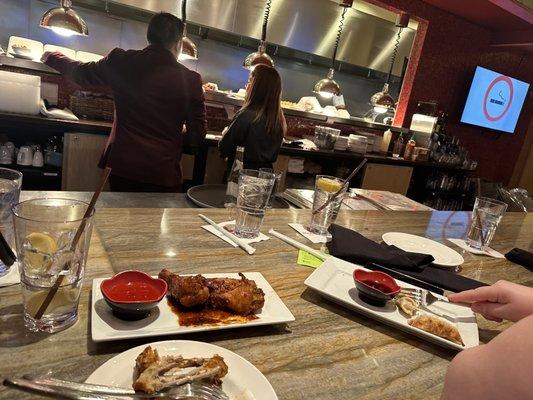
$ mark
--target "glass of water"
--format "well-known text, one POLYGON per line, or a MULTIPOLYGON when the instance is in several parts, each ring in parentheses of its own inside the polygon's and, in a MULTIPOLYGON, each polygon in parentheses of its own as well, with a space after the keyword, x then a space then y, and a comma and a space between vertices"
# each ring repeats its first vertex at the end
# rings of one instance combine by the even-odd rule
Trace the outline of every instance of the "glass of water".
POLYGON ((42 198, 21 202, 13 207, 16 245, 20 272, 24 311, 24 324, 31 331, 57 332, 71 326, 77 320, 79 299, 92 230, 92 219, 94 212, 86 218, 83 217, 89 204, 81 201, 65 199, 42 198), (37 320, 36 315, 47 295, 56 282, 59 276, 64 276, 57 292, 41 317, 37 320), (76 233, 81 224, 85 225, 78 242, 74 245, 76 233))
POLYGON ((238 193, 236 209, 236 216, 235 233, 238 237, 247 238, 254 238, 259 236, 260 230, 275 181, 275 175, 268 172, 263 172, 255 170, 245 169, 240 172, 239 178, 238 193))
POLYGON ((275 180, 271 195, 268 202, 267 208, 273 208, 272 203, 273 200, 276 194, 279 191, 281 179, 283 175, 281 172, 276 172, 271 168, 260 168, 259 170, 260 172, 269 173, 274 175, 275 180))
MULTIPOLYGON (((14 249, 14 240, 13 219, 11 209, 13 206, 19 202, 20 191, 22 182, 22 175, 20 172, 5 168, 0 168, 0 230, 9 246, 14 249)), ((7 274, 10 268, 0 261, 0 276, 7 274)))
POLYGON ((311 221, 307 228, 311 232, 320 235, 327 235, 329 226, 335 222, 338 213, 345 195, 348 185, 345 185, 343 180, 332 176, 322 175, 316 175, 315 188, 311 221), (330 199, 331 201, 328 205, 324 206, 330 199), (340 190, 340 192, 335 198, 334 196, 340 190))
POLYGON ((471 223, 467 237, 467 244, 472 248, 485 251, 490 244, 499 223, 508 206, 506 203, 494 199, 483 197, 476 198, 473 210, 471 223))

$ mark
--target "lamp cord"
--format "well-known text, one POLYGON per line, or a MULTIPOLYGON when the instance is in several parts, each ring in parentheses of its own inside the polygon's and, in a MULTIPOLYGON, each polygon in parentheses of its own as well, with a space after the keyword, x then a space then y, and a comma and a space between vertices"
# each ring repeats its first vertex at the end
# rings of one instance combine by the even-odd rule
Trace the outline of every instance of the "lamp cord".
POLYGON ((186 21, 186 1, 188 0, 182 0, 181 4, 182 8, 181 13, 182 19, 182 21, 185 25, 186 21))
POLYGON ((264 20, 263 22, 261 39, 264 43, 266 41, 267 29, 267 27, 269 16, 271 9, 271 4, 272 0, 267 0, 267 2, 265 7, 264 20))
POLYGON ((395 45, 392 53, 390 66, 388 74, 386 84, 390 84, 391 77, 395 61, 395 59, 398 53, 399 49, 401 33, 402 33, 403 27, 399 27, 399 28, 395 42, 395 45))
POLYGON ((341 36, 343 30, 345 15, 347 11, 348 7, 343 7, 343 9, 340 20, 335 44, 331 62, 331 68, 334 69, 339 44, 341 36))

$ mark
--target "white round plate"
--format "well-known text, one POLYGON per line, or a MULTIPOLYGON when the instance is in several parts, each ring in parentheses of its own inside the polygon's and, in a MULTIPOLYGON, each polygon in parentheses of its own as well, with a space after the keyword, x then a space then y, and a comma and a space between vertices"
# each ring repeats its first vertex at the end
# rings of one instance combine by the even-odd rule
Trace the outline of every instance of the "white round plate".
POLYGON ((433 263, 440 266, 451 267, 459 266, 464 263, 464 258, 456 251, 440 243, 427 238, 415 235, 398 232, 390 232, 383 234, 382 238, 385 243, 389 245, 393 245, 405 251, 414 252, 432 255, 435 259, 433 263))
POLYGON ((120 354, 109 360, 93 372, 86 381, 88 383, 128 388, 132 387, 135 362, 136 357, 148 346, 157 349, 160 356, 181 354, 184 358, 200 357, 211 357, 216 354, 222 356, 228 366, 228 373, 223 379, 222 389, 232 399, 278 400, 277 395, 264 375, 252 364, 237 354, 216 345, 201 342, 182 340, 171 340, 151 343, 135 347, 120 354))

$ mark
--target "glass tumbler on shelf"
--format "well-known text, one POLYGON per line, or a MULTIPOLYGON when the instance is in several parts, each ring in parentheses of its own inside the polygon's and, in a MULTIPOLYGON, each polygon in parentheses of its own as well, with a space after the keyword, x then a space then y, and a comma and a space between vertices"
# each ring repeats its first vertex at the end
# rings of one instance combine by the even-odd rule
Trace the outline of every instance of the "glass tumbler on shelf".
POLYGON ((324 175, 316 175, 315 187, 311 221, 307 228, 310 232, 321 235, 327 235, 329 226, 335 222, 338 213, 345 195, 348 185, 344 185, 344 181, 336 177, 324 175), (331 199, 340 189, 340 193, 335 198, 331 199), (324 206, 330 199, 331 201, 328 205, 324 206))
POLYGON ((235 213, 236 213, 235 235, 242 238, 253 238, 258 237, 275 181, 275 175, 271 173, 247 169, 240 171, 237 202, 235 213))
MULTIPOLYGON (((14 249, 14 234, 12 213, 11 208, 19 202, 20 193, 22 181, 22 174, 17 171, 5 168, 0 168, 0 230, 3 235, 7 245, 14 249)), ((10 268, 0 261, 0 277, 8 273, 10 268)))
POLYGON ((481 197, 477 197, 473 209, 471 223, 467 237, 467 244, 472 248, 485 251, 490 244, 499 223, 508 206, 506 203, 491 198, 481 197))
POLYGON ((75 323, 78 313, 78 306, 92 230, 92 219, 94 212, 84 219, 88 204, 82 201, 63 199, 43 198, 21 202, 13 207, 16 246, 20 273, 25 325, 30 331, 40 331, 52 333, 65 329, 75 323), (62 279, 59 288, 39 319, 35 318, 49 292, 58 279, 62 279), (74 245, 76 233, 83 223, 84 228, 75 246, 74 245))

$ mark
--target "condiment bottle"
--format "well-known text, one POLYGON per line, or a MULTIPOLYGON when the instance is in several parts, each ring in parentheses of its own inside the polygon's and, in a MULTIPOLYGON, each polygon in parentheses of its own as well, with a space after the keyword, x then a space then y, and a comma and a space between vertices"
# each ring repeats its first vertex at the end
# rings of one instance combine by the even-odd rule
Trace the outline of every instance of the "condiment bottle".
POLYGON ((380 153, 384 155, 387 155, 391 140, 392 136, 392 131, 389 129, 384 132, 383 137, 380 148, 380 153))
POLYGON ((404 159, 407 160, 411 160, 412 156, 413 156, 414 148, 416 147, 416 143, 414 139, 414 134, 408 142, 405 149, 404 155, 404 159))
POLYGON ((244 147, 238 146, 236 150, 236 155, 230 172, 228 177, 226 194, 225 196, 224 207, 228 208, 235 207, 237 201, 238 191, 238 181, 240 172, 243 168, 244 152, 244 147))
POLYGON ((394 154, 392 154, 394 158, 399 158, 402 154, 404 146, 404 142, 403 133, 400 133, 400 135, 396 140, 394 144, 393 153, 394 154))

